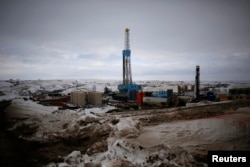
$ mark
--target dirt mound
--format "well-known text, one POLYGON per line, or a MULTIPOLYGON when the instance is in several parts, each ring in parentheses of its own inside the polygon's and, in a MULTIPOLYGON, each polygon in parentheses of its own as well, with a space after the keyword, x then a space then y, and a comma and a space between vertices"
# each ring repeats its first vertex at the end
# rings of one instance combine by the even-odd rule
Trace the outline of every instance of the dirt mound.
POLYGON ((250 115, 249 108, 232 108, 231 104, 227 106, 222 105, 216 106, 207 106, 183 109, 175 109, 167 112, 163 110, 155 112, 151 111, 143 112, 133 112, 124 114, 120 113, 116 114, 95 114, 68 110, 54 111, 50 113, 43 113, 41 112, 33 114, 29 109, 29 116, 24 119, 15 119, 11 118, 12 124, 10 129, 18 138, 37 146, 37 155, 39 151, 39 159, 42 164, 48 164, 48 166, 134 166, 170 166, 174 167, 181 166, 206 166, 206 156, 207 150, 216 149, 216 148, 229 150, 236 149, 250 149, 249 140, 250 115))

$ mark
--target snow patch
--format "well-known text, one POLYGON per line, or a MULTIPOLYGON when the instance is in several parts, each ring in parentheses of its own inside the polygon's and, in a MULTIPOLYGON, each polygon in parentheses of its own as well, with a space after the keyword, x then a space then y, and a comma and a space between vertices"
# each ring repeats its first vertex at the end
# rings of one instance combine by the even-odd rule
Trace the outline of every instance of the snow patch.
POLYGON ((0 81, 0 89, 13 86, 13 84, 9 82, 4 81, 0 81))
POLYGON ((86 109, 85 108, 84 112, 86 115, 90 115, 90 116, 94 114, 103 114, 108 112, 108 111, 116 109, 116 107, 107 105, 107 106, 102 107, 98 107, 86 109))
POLYGON ((50 114, 54 111, 58 110, 58 107, 54 106, 45 106, 35 103, 37 102, 29 101, 25 101, 22 99, 17 99, 13 100, 11 105, 6 109, 6 113, 11 117, 20 117, 35 116, 47 114, 50 114))
POLYGON ((250 107, 242 107, 236 110, 239 112, 250 112, 250 107))
POLYGON ((128 118, 120 118, 119 122, 116 125, 116 129, 117 129, 115 133, 117 136, 122 137, 130 138, 137 137, 139 135, 141 126, 139 121, 138 120, 134 120, 130 117, 126 117, 128 118))

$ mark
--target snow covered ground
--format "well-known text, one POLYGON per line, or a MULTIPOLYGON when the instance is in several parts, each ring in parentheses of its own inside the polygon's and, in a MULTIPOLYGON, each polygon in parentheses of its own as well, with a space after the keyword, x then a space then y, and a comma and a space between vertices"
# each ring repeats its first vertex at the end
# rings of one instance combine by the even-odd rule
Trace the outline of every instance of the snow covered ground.
MULTIPOLYGON (((31 93, 35 93, 39 91, 50 91, 61 90, 62 94, 67 94, 79 88, 89 90, 95 89, 102 92, 106 86, 116 92, 119 81, 71 80, 57 80, 51 81, 37 80, 35 81, 17 81, 19 82, 0 81, 0 90, 2 93, 0 97, 0 101, 7 100, 12 100, 11 105, 5 110, 7 117, 13 121, 13 126, 8 130, 20 132, 19 138, 28 141, 43 143, 52 143, 57 144, 63 141, 74 142, 76 147, 79 143, 79 149, 72 150, 70 154, 66 155, 59 152, 57 156, 63 157, 63 161, 59 162, 51 162, 43 165, 50 167, 60 166, 61 167, 76 166, 80 167, 97 165, 105 167, 120 166, 174 166, 206 166, 204 159, 207 150, 216 149, 234 150, 237 149, 250 149, 250 107, 241 108, 229 114, 208 118, 189 120, 179 120, 177 115, 175 121, 152 124, 145 126, 140 119, 146 119, 150 120, 153 112, 148 115, 138 115, 134 112, 132 115, 116 114, 107 114, 105 113, 116 108, 109 106, 104 106, 96 108, 69 110, 60 110, 55 106, 44 106, 33 101, 29 100, 24 100, 23 97, 28 97, 31 93), (85 143, 88 143, 86 151, 80 151, 85 143)), ((140 81, 140 83, 145 85, 144 90, 156 91, 160 90, 164 90, 175 87, 178 82, 147 81, 140 81)), ((231 83, 230 87, 239 87, 247 84, 231 83)), ((177 113, 175 111, 168 110, 167 112, 177 113)))
MULTIPOLYGON (((21 135, 18 137, 28 141, 33 141, 45 143, 75 137, 80 138, 86 135, 92 136, 108 134, 107 138, 92 145, 89 148, 85 153, 78 150, 74 150, 68 155, 57 155, 64 157, 64 161, 57 163, 52 162, 44 165, 49 167, 56 166, 74 166, 83 167, 87 164, 94 166, 99 164, 104 167, 121 166, 158 166, 162 165, 169 166, 201 166, 206 166, 205 162, 197 162, 195 155, 204 155, 207 150, 220 149, 228 150, 243 149, 250 149, 248 141, 250 140, 250 108, 240 108, 232 115, 224 115, 210 118, 182 121, 177 121, 155 125, 143 126, 137 116, 125 116, 117 114, 115 115, 105 114, 105 112, 113 108, 109 106, 101 108, 70 110, 59 110, 55 107, 44 106, 31 101, 25 101, 21 99, 15 99, 7 109, 6 112, 10 118, 21 119, 15 123, 11 131, 19 129, 23 127, 35 128, 34 133, 21 135), (103 145, 106 145, 107 149, 103 149, 103 145)), ((149 116, 140 116, 147 118, 149 116)))
MULTIPOLYGON (((111 125, 113 134, 107 139, 108 147, 106 151, 92 154, 83 154, 79 151, 75 150, 70 154, 64 157, 65 162, 57 163, 58 166, 83 166, 87 164, 98 165, 98 164, 104 167, 123 166, 177 166, 208 166, 202 161, 196 159, 206 157, 207 150, 249 150, 250 148, 249 142, 250 138, 250 107, 242 108, 232 115, 224 115, 210 118, 182 121, 177 121, 151 126, 143 127, 138 120, 131 117, 119 117, 119 122, 115 125, 111 125)), ((47 166, 56 166, 56 163, 51 163, 47 166)))

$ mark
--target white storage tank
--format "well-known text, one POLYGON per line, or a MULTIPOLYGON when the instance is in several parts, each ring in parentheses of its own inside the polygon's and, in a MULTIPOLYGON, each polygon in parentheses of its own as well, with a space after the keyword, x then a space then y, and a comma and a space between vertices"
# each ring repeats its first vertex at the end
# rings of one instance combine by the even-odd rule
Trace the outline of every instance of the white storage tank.
POLYGON ((103 93, 99 92, 91 91, 93 92, 88 92, 88 103, 92 105, 102 105, 102 94, 103 93))
POLYGON ((78 91, 71 92, 70 98, 70 102, 75 105, 78 106, 85 106, 86 94, 86 92, 82 90, 78 90, 78 91))

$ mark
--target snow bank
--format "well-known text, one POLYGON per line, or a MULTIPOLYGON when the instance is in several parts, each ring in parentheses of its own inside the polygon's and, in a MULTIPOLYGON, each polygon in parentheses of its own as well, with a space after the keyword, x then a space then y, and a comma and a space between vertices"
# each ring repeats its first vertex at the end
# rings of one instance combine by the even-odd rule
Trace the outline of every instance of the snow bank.
POLYGON ((0 89, 13 86, 13 84, 5 81, 0 81, 0 89))
POLYGON ((36 116, 40 114, 49 114, 53 112, 54 111, 58 110, 58 107, 52 106, 45 106, 35 103, 37 102, 29 101, 25 101, 22 99, 16 99, 14 100, 13 100, 11 105, 6 109, 6 113, 11 117, 21 117, 19 118, 30 116, 36 116))
MULTIPOLYGON (((186 164, 194 163, 194 160, 192 156, 187 157, 188 155, 186 151, 178 147, 178 154, 179 155, 175 154, 176 149, 171 149, 168 145, 164 144, 156 145, 152 147, 147 148, 139 144, 136 140, 132 140, 125 135, 125 137, 120 133, 126 130, 129 132, 128 134, 136 132, 139 133, 140 129, 140 126, 137 120, 134 120, 128 117, 129 118, 119 118, 119 122, 113 125, 112 127, 115 134, 110 136, 107 140, 102 142, 107 142, 107 150, 101 151, 100 148, 103 143, 94 144, 87 152, 86 154, 81 155, 79 151, 74 151, 69 155, 64 157, 64 163, 59 163, 56 165, 83 166, 87 164, 91 166, 100 165, 103 167, 124 166, 142 166, 151 167, 163 165, 166 166, 182 166, 186 164), (89 151, 91 148, 91 154, 89 151)), ((104 131, 104 125, 108 125, 106 122, 105 124, 97 127, 100 131, 104 131)), ((94 127, 96 125, 93 123, 94 127)))
POLYGON ((122 137, 130 138, 137 137, 139 135, 141 126, 139 121, 137 120, 133 120, 132 118, 128 117, 126 118, 120 118, 119 122, 117 123, 115 129, 116 127, 115 133, 117 136, 122 137))
MULTIPOLYGON (((6 95, 0 96, 0 101, 7 101, 12 100, 17 98, 17 95, 15 94, 10 94, 6 95)), ((5 93, 5 92, 4 91, 4 93, 5 93)))
POLYGON ((48 167, 84 167, 84 160, 81 155, 81 152, 79 151, 74 151, 65 157, 64 158, 65 162, 59 163, 57 164, 53 163, 53 162, 45 166, 48 167))
POLYGON ((107 105, 107 106, 102 107, 98 107, 86 109, 83 110, 85 111, 83 111, 85 114, 86 115, 101 114, 107 113, 108 111, 116 109, 116 107, 107 105))
POLYGON ((245 112, 250 113, 250 107, 242 107, 236 110, 239 112, 245 112))
MULTIPOLYGON (((79 151, 74 151, 68 155, 64 157, 64 163, 57 163, 62 165, 77 166, 83 166, 87 165, 94 166, 111 167, 118 166, 141 166, 146 167, 169 166, 177 167, 184 166, 196 166, 194 158, 190 155, 188 155, 186 151, 179 147, 177 148, 171 148, 167 145, 159 145, 148 150, 144 148, 136 143, 132 143, 126 140, 122 139, 109 138, 107 142, 108 142, 108 149, 106 152, 98 153, 91 155, 86 155, 88 154, 81 155, 79 151)), ((197 166, 205 166, 205 164, 200 164, 197 166)))
POLYGON ((11 89, 11 88, 13 85, 13 84, 8 82, 2 81, 0 81, 0 93, 1 91, 0 97, 0 101, 9 100, 15 99, 18 95, 16 91, 11 89))

